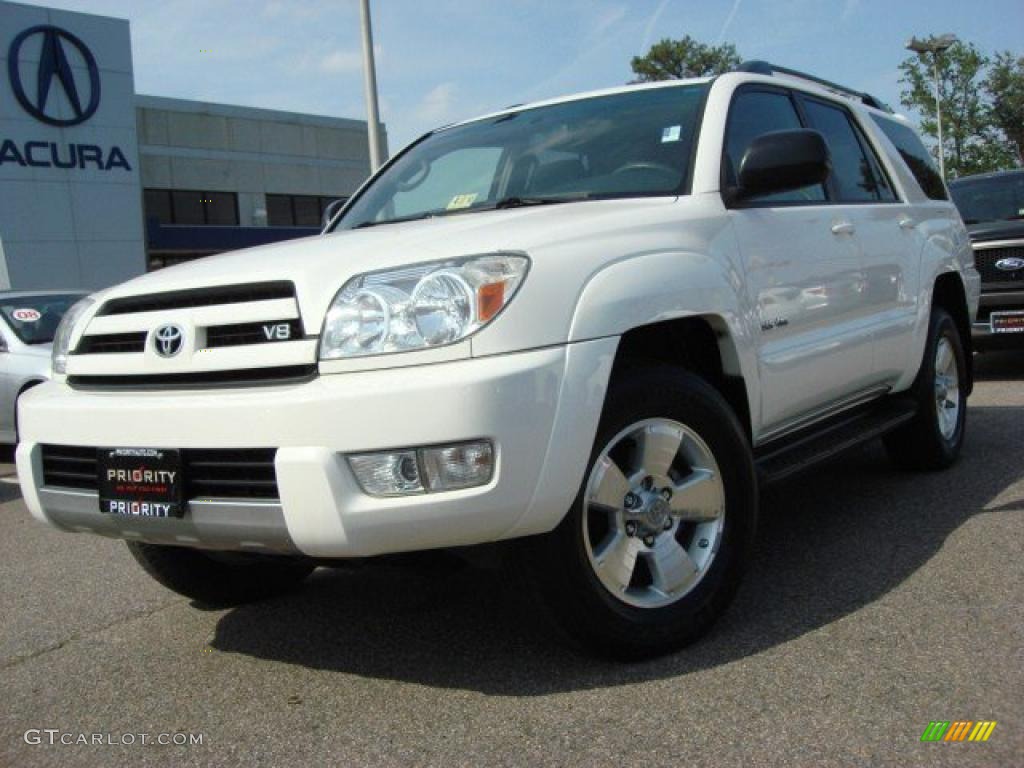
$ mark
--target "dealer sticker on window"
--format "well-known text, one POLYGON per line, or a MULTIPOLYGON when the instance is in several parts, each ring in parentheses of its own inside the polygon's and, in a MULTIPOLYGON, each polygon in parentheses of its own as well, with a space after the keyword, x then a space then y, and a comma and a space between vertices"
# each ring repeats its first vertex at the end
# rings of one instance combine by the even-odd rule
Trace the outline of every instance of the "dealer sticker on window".
POLYGON ((470 207, 475 201, 478 196, 476 192, 471 194, 465 194, 455 195, 451 200, 446 207, 449 210, 455 210, 470 207))
POLYGON ((667 143, 679 141, 681 134, 681 125, 673 125, 663 129, 661 140, 662 143, 667 143))
POLYGON ((36 322, 41 318, 41 314, 38 310, 31 308, 19 308, 12 311, 11 315, 16 321, 28 323, 36 322))

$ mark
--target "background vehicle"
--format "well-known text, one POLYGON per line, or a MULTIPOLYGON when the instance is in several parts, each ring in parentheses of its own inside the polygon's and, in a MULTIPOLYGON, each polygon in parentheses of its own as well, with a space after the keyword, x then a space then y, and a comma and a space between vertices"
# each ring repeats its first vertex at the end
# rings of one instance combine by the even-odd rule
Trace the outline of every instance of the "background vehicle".
POLYGON ((31 387, 49 378, 51 363, 51 344, 60 321, 67 309, 85 294, 79 292, 58 291, 54 292, 0 292, 0 443, 17 443, 16 403, 21 394, 31 387))
POLYGON ((433 132, 397 156, 350 201, 325 235, 162 270, 96 295, 69 311, 54 346, 55 379, 24 398, 17 461, 25 502, 34 516, 60 528, 124 538, 146 571, 171 588, 205 602, 237 602, 295 585, 321 560, 506 542, 527 594, 579 642, 600 653, 631 658, 665 652, 698 638, 729 604, 750 556, 757 526, 759 485, 784 479, 862 441, 881 437, 900 466, 934 470, 950 466, 962 447, 971 384, 970 328, 979 282, 964 227, 914 130, 868 96, 761 62, 721 77, 626 87, 517 107, 433 132))
POLYGON ((973 326, 974 343, 979 349, 1001 344, 1024 345, 1024 169, 962 177, 950 182, 950 191, 967 227, 975 254, 975 261, 982 280, 981 297, 978 315, 973 326))

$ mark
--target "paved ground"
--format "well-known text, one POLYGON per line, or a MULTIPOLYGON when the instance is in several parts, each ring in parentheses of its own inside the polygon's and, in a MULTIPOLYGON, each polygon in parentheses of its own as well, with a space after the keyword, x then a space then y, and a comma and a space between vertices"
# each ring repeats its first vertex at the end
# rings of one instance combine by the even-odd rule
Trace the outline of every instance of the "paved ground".
POLYGON ((987 357, 971 407, 966 456, 952 472, 925 477, 892 471, 879 449, 871 447, 774 492, 767 500, 759 555, 733 609, 708 638, 685 653, 632 667, 598 663, 550 643, 516 614, 494 575, 473 570, 444 575, 391 567, 319 572, 297 596, 227 611, 201 611, 145 579, 118 542, 52 532, 30 520, 13 485, 0 483, 0 724, 0 766, 146 765, 603 765, 754 766, 897 765, 1024 765, 1024 355, 987 357), (25 731, 50 728, 73 734, 189 732, 204 735, 202 747, 26 745, 25 731), (998 720, 989 743, 921 744, 918 739, 930 720, 998 720))

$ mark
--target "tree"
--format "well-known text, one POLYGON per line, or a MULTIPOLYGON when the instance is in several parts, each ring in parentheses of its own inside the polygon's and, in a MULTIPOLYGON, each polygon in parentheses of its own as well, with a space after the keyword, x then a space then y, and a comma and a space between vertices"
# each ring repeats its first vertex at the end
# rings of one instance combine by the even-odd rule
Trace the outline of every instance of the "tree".
MULTIPOLYGON (((999 134, 986 98, 984 74, 990 62, 973 44, 959 41, 938 57, 939 90, 942 118, 944 156, 948 176, 957 176, 994 170, 1017 165, 1013 150, 999 134)), ((901 94, 902 105, 921 113, 920 127, 924 134, 937 139, 932 53, 911 55, 900 66, 903 76, 900 81, 908 87, 901 94)))
POLYGON ((698 42, 687 34, 680 40, 664 39, 653 45, 645 56, 632 58, 631 67, 636 77, 635 82, 644 82, 707 76, 721 74, 734 69, 742 62, 733 44, 725 44, 714 46, 698 42))
POLYGON ((991 117, 995 127, 1003 133, 1016 152, 1016 161, 1018 165, 1024 164, 1024 57, 1016 58, 1007 50, 996 55, 985 84, 991 99, 991 117))

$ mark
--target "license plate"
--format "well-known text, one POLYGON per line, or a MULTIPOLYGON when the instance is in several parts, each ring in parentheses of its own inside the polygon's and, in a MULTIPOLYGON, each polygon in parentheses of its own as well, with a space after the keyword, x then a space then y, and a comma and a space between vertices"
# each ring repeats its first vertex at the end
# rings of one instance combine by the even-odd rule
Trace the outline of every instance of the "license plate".
POLYGON ((992 333, 1024 333, 1024 311, 1014 311, 1012 312, 993 312, 990 316, 990 325, 992 333))
POLYGON ((97 465, 100 511, 109 514, 140 517, 180 517, 183 513, 183 501, 180 452, 175 450, 127 448, 99 449, 97 465))

